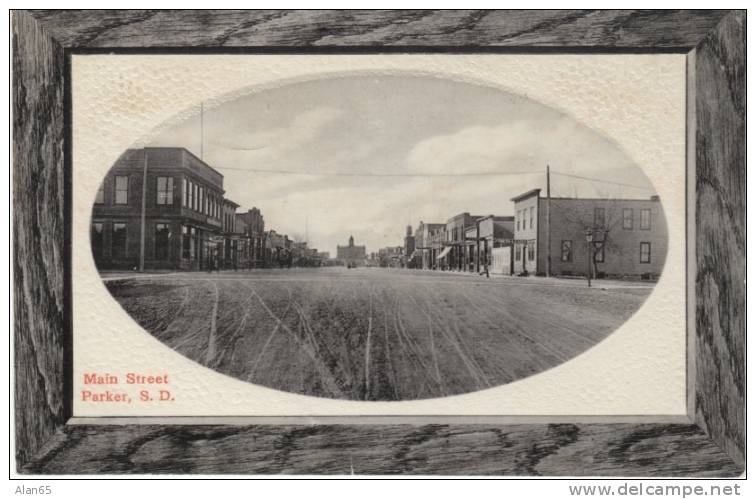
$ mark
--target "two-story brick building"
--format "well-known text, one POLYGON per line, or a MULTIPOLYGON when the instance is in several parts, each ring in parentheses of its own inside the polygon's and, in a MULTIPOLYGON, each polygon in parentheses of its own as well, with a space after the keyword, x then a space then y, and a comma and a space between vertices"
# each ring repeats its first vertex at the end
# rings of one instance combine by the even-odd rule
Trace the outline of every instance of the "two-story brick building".
POLYGON ((184 148, 144 148, 127 150, 111 168, 98 190, 93 208, 91 227, 91 242, 94 259, 99 269, 139 269, 142 256, 142 192, 146 193, 144 207, 144 268, 199 269, 209 268, 219 256, 217 250, 222 228, 222 208, 224 200, 223 175, 218 172, 184 148))
POLYGON ((267 235, 265 231, 265 224, 263 216, 259 208, 254 207, 246 212, 236 214, 236 220, 235 231, 243 235, 245 242, 242 251, 240 265, 246 268, 261 267, 266 265, 265 256, 265 251, 267 235))
POLYGON ((540 189, 534 189, 512 199, 515 204, 514 272, 518 274, 525 273, 561 275, 587 275, 590 270, 595 275, 622 277, 634 276, 654 278, 661 274, 667 254, 668 238, 666 221, 659 197, 655 196, 646 199, 576 198, 552 198, 548 200, 540 196, 540 189), (590 230, 592 242, 587 241, 586 234, 590 230), (550 214, 547 221, 547 210, 550 214))

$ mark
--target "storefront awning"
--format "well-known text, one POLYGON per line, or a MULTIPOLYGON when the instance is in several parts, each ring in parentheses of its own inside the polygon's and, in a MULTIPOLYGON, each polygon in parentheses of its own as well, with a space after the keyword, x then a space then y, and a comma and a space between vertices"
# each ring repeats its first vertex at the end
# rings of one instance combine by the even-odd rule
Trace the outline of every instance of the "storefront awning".
POLYGON ((452 247, 450 246, 446 246, 441 253, 437 256, 437 260, 438 260, 445 257, 450 251, 452 247))

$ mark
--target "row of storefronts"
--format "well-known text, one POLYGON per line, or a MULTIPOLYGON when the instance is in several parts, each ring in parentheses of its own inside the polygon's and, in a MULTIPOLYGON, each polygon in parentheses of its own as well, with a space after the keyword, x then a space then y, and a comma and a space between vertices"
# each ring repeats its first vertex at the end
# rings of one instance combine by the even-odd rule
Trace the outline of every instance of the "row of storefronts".
POLYGON ((165 148, 128 149, 111 168, 97 192, 93 207, 90 237, 94 260, 99 269, 117 269, 132 270, 149 269, 204 270, 237 269, 292 265, 306 254, 310 263, 317 260, 317 250, 307 248, 300 243, 298 247, 287 236, 266 229, 260 209, 255 208, 237 214, 238 204, 224 197, 223 176, 185 148, 165 148))
POLYGON ((477 215, 462 213, 451 217, 444 223, 419 223, 412 239, 413 252, 407 252, 405 267, 415 268, 515 275, 552 275, 556 276, 589 275, 596 277, 635 277, 655 279, 661 274, 667 251, 667 231, 666 222, 658 195, 643 199, 625 199, 545 198, 540 195, 540 189, 535 189, 513 198, 515 216, 477 215))

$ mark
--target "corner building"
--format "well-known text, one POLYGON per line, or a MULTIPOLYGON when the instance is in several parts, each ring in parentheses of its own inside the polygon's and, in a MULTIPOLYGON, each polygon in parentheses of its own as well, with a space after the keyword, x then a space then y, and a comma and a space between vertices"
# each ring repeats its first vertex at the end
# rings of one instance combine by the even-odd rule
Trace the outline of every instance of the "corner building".
POLYGON ((658 195, 646 199, 576 198, 550 198, 550 220, 547 224, 547 199, 540 196, 540 189, 534 189, 512 199, 515 205, 513 273, 543 275, 547 273, 551 259, 551 275, 587 275, 590 267, 591 249, 584 233, 589 230, 595 235, 594 247, 597 277, 634 277, 656 279, 661 273, 667 256, 668 238, 666 219, 658 195))
POLYGON ((217 263, 222 242, 223 194, 223 175, 218 172, 184 148, 146 148, 127 150, 111 168, 97 192, 92 214, 91 243, 95 263, 99 269, 138 269, 141 252, 142 191, 146 186, 144 259, 146 269, 205 269, 217 263))

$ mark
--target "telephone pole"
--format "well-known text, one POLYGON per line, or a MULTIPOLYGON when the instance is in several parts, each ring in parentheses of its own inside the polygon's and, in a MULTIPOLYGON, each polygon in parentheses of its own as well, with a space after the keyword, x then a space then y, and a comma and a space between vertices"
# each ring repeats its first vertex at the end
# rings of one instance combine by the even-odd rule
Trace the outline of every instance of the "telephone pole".
POLYGON ((551 200, 550 191, 550 168, 548 164, 546 166, 546 189, 547 193, 546 214, 547 247, 547 277, 551 277, 551 262, 552 256, 551 233, 550 227, 551 223, 550 214, 550 204, 551 200))
POLYGON ((202 101, 201 103, 200 124, 201 134, 200 155, 200 159, 204 161, 203 152, 204 154, 204 101, 202 101))

